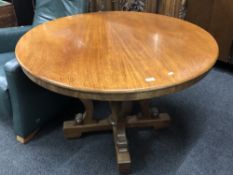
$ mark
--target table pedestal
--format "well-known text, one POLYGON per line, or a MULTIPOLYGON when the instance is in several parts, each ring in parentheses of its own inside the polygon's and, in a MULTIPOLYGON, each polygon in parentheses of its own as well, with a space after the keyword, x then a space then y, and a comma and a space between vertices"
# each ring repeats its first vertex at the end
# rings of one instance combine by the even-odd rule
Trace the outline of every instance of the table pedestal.
POLYGON ((126 128, 139 127, 152 127, 156 129, 164 128, 169 126, 170 122, 170 118, 168 114, 164 113, 158 113, 157 110, 149 107, 149 101, 147 100, 143 101, 139 101, 141 112, 137 115, 129 116, 132 110, 133 102, 109 102, 111 108, 112 114, 106 119, 101 120, 97 121, 93 119, 93 108, 94 110, 93 102, 89 100, 81 100, 85 107, 85 112, 82 114, 77 114, 74 121, 70 121, 64 122, 64 134, 66 138, 76 138, 80 137, 83 133, 108 130, 113 130, 116 154, 118 166, 121 173, 130 173, 131 160, 128 148, 128 143, 126 135, 126 128))

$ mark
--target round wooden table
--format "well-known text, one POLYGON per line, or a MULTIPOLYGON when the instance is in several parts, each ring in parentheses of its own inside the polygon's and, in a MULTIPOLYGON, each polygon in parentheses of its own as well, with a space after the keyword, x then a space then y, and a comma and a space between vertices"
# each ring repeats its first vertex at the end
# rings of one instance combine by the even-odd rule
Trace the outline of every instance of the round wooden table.
POLYGON ((213 37, 208 33, 199 27, 190 23, 175 18, 152 14, 132 12, 100 12, 66 17, 50 22, 45 23, 33 29, 24 35, 17 44, 16 51, 16 56, 26 75, 33 81, 41 86, 58 93, 79 98, 80 98, 86 109, 85 114, 78 114, 74 121, 64 122, 64 133, 67 138, 80 137, 82 133, 87 132, 107 130, 113 130, 118 165, 121 172, 129 172, 131 163, 125 129, 127 127, 153 127, 158 129, 169 126, 170 118, 168 114, 160 114, 154 109, 150 109, 148 99, 177 92, 186 88, 192 85, 204 77, 207 73, 214 65, 218 56, 218 47, 213 37), (96 100, 109 101, 112 112, 109 118, 97 122, 93 117, 93 105, 92 100, 96 100), (140 114, 135 115, 131 115, 132 101, 136 101, 140 104, 141 110, 140 114))

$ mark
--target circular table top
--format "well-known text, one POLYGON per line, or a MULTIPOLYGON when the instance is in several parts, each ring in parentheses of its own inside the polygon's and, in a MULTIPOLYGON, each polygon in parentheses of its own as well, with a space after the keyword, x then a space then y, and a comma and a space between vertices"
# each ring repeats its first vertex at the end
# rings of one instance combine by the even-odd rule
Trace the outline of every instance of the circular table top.
POLYGON ((16 51, 16 56, 25 73, 36 83, 46 88, 59 93, 67 95, 81 98, 103 100, 136 100, 150 98, 176 92, 185 88, 193 84, 203 77, 212 67, 215 63, 218 56, 218 47, 215 40, 210 34, 194 24, 170 17, 155 14, 132 12, 102 12, 100 13, 92 13, 66 17, 54 21, 48 22, 36 27, 24 35, 17 44, 16 51))

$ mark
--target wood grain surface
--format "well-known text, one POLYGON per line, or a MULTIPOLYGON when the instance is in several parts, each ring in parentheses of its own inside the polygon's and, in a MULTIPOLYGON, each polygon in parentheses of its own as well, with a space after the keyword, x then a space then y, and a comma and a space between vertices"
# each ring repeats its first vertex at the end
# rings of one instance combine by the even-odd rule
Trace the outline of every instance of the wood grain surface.
POLYGON ((40 25, 27 33, 21 38, 16 47, 16 56, 24 71, 33 81, 42 86, 53 91, 66 95, 87 99, 119 101, 124 100, 137 100, 150 98, 176 92, 189 86, 201 79, 212 67, 215 63, 218 56, 218 47, 215 40, 210 34, 199 27, 188 22, 170 17, 155 14, 132 12, 99 12, 66 17, 40 25))

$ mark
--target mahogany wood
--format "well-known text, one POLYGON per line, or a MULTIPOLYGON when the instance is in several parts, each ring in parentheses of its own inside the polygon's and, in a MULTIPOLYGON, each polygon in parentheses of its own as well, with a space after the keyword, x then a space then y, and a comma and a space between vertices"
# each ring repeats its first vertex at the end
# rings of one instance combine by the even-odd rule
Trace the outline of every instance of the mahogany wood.
POLYGON ((168 127, 170 122, 170 118, 168 114, 159 114, 156 119, 149 107, 149 103, 146 99, 176 92, 190 86, 200 80, 212 67, 215 63, 218 55, 218 47, 215 41, 211 35, 199 27, 187 22, 173 18, 164 16, 146 13, 128 12, 101 12, 67 17, 43 24, 33 29, 21 38, 16 48, 16 56, 24 71, 28 77, 36 83, 46 88, 58 93, 75 97, 81 98, 86 110, 84 114, 76 116, 76 122, 72 121, 64 122, 64 133, 67 138, 81 137, 82 133, 96 131, 109 130, 113 130, 118 165, 121 172, 129 172, 131 163, 126 135, 126 127, 153 127, 157 129, 168 127), (93 104, 89 99, 104 100, 110 101, 110 105, 112 113, 108 119, 97 121, 93 120, 93 104), (141 111, 141 115, 130 116, 132 105, 132 100, 140 100, 141 111))
POLYGON ((26 74, 36 83, 46 88, 59 93, 84 99, 109 100, 113 101, 136 100, 150 98, 176 92, 185 88, 193 84, 204 76, 212 67, 215 63, 218 55, 218 47, 215 41, 211 35, 199 27, 190 23, 170 17, 146 13, 128 12, 103 12, 67 17, 43 24, 33 29, 21 38, 16 48, 16 56, 26 74))
MULTIPOLYGON (((99 131, 105 131, 112 130, 112 124, 108 117, 107 119, 96 121, 96 123, 87 124, 83 125, 76 125, 73 120, 64 122, 63 128, 65 137, 68 138, 72 139, 73 138, 79 138, 82 134, 83 133, 87 133, 99 131)), ((142 119, 138 117, 140 116, 133 116, 127 117, 126 122, 126 127, 129 128, 134 128, 139 127, 141 128, 152 127, 156 129, 158 129, 167 128, 170 124, 170 119, 169 115, 165 113, 161 113, 157 118, 146 119, 142 119)))
POLYGON ((83 103, 86 110, 86 112, 85 112, 83 117, 85 118, 84 123, 85 124, 87 123, 88 124, 97 122, 93 119, 93 114, 94 110, 93 101, 89 100, 87 100, 81 99, 82 103, 83 103))
POLYGON ((129 173, 131 169, 130 170, 131 165, 131 161, 126 134, 126 128, 139 127, 152 127, 156 129, 160 129, 162 128, 169 127, 170 123, 170 118, 168 114, 159 114, 156 119, 151 115, 149 105, 149 101, 147 100, 140 102, 141 106, 142 114, 134 115, 135 116, 130 116, 131 111, 133 102, 109 102, 112 113, 108 119, 104 119, 99 121, 95 121, 93 114, 87 111, 93 111, 93 106, 91 101, 81 100, 84 104, 86 112, 85 111, 86 116, 83 121, 78 124, 73 121, 69 121, 65 122, 63 128, 65 137, 70 139, 75 138, 79 138, 83 133, 100 131, 111 130, 113 131, 114 140, 117 160, 118 167, 121 173, 129 173))
POLYGON ((112 112, 111 117, 113 126, 113 133, 115 146, 116 154, 117 161, 118 167, 121 173, 128 173, 130 172, 131 160, 128 148, 128 142, 126 136, 126 121, 125 123, 126 117, 126 113, 124 112, 129 111, 124 109, 125 107, 122 102, 110 102, 110 107, 112 112))

